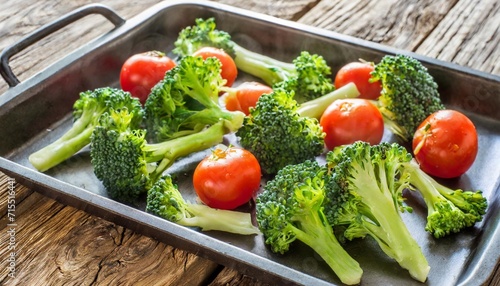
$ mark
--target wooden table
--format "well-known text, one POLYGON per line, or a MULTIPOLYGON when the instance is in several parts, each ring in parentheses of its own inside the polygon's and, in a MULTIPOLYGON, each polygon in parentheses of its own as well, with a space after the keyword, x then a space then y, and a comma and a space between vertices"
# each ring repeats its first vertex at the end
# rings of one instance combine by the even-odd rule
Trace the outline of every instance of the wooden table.
MULTIPOLYGON (((177 249, 85 212, 59 203, 16 183, 0 172, 1 261, 0 274, 0 284, 11 285, 154 285, 251 285, 262 285, 258 277, 250 277, 206 259, 177 249), (8 277, 6 262, 8 256, 7 207, 7 193, 12 188, 16 190, 17 256, 15 278, 8 277)), ((219 2, 335 31, 422 54, 494 74, 500 75, 500 7, 497 0, 434 0, 406 1, 388 0, 380 1, 358 0, 343 1, 333 0, 292 0, 288 1, 222 0, 219 2)), ((100 26, 100 20, 91 18, 79 22, 43 40, 11 60, 11 65, 21 81, 33 75, 38 71, 109 28, 100 26)), ((0 50, 42 25, 82 5, 93 2, 85 0, 64 1, 34 0, 4 0, 0 6, 0 50)), ((152 0, 134 1, 114 0, 98 1, 113 8, 123 17, 128 19, 159 1, 152 0)), ((500 285, 500 272, 498 268, 488 285, 500 285)), ((0 94, 7 90, 7 85, 0 81, 0 94)))

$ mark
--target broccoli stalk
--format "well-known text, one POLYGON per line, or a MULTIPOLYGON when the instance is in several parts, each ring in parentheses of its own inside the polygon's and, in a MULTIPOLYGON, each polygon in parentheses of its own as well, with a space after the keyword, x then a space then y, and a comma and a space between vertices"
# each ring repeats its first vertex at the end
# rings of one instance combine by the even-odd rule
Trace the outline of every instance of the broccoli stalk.
MULTIPOLYGON (((248 50, 230 40, 234 51, 234 57, 235 63, 239 69, 251 75, 253 75, 263 80, 267 84, 271 86, 277 83, 290 78, 294 76, 297 72, 294 63, 284 62, 268 56, 248 50)), ((212 32, 217 32, 217 30, 213 30, 212 32)))
POLYGON ((473 226, 476 222, 480 222, 487 209, 487 200, 483 196, 481 191, 464 191, 460 189, 453 190, 439 183, 430 176, 421 170, 416 161, 414 160, 405 165, 405 171, 410 174, 410 182, 417 192, 421 194, 428 209, 427 221, 425 229, 437 238, 440 238, 450 234, 460 232, 462 229, 473 226))
POLYGON ((118 111, 112 110, 108 113, 104 113, 99 120, 99 124, 94 130, 91 140, 92 147, 90 153, 95 175, 103 184, 111 198, 128 203, 132 203, 149 189, 168 167, 172 165, 178 158, 186 156, 194 152, 201 151, 222 142, 224 135, 228 132, 223 120, 198 132, 162 142, 149 144, 146 140, 146 129, 132 129, 130 123, 133 119, 133 115, 125 108, 118 111))
POLYGON ((382 86, 382 91, 377 103, 387 125, 396 135, 404 141, 409 141, 422 121, 434 112, 445 108, 440 98, 437 85, 433 78, 428 72, 427 68, 422 65, 419 61, 411 57, 403 55, 391 56, 387 55, 376 65, 372 73, 370 81, 380 81, 382 86))
POLYGON ((99 88, 92 91, 81 92, 78 100, 73 104, 73 115, 74 121, 71 127, 63 135, 53 142, 39 150, 33 153, 29 157, 30 163, 39 171, 44 172, 56 166, 71 157, 90 143, 91 135, 101 115, 112 108, 118 109, 126 106, 130 111, 137 115, 133 123, 135 127, 141 123, 143 110, 140 103, 136 98, 132 98, 128 92, 112 88, 99 88))
POLYGON ((325 189, 323 177, 326 169, 319 166, 317 162, 308 160, 296 165, 289 165, 280 170, 275 177, 266 184, 263 191, 256 197, 256 216, 259 228, 264 235, 266 244, 270 245, 273 252, 283 254, 287 252, 291 243, 296 240, 301 241, 310 247, 323 258, 343 283, 351 285, 359 283, 363 272, 358 263, 348 254, 335 237, 332 228, 327 221, 324 213, 325 189))
POLYGON ((410 160, 411 156, 403 147, 397 144, 383 143, 373 146, 365 142, 360 141, 337 149, 327 154, 327 164, 330 174, 326 180, 328 201, 325 205, 325 213, 328 220, 336 229, 344 229, 343 236, 348 239, 363 238, 367 235, 373 237, 384 253, 398 262, 401 267, 408 270, 411 276, 418 281, 424 282, 427 278, 430 268, 428 263, 419 246, 408 230, 400 214, 403 210, 412 211, 409 207, 403 205, 402 191, 409 186, 408 176, 401 176, 401 165, 410 160))
POLYGON ((181 194, 169 175, 164 175, 148 190, 146 202, 146 211, 180 225, 192 227, 199 227, 203 231, 215 230, 245 235, 258 234, 259 232, 258 228, 253 225, 250 213, 226 210, 213 209, 205 205, 195 204, 185 201, 181 194))
POLYGON ((245 118, 243 126, 236 133, 242 146, 252 152, 261 165, 263 173, 272 175, 287 165, 300 163, 304 161, 313 159, 324 151, 324 133, 319 123, 320 114, 336 99, 360 95, 353 83, 322 97, 299 105, 293 98, 295 92, 281 88, 274 88, 272 93, 262 95, 257 102, 255 108, 250 108, 250 114, 245 118))
POLYGON ((357 98, 360 94, 355 84, 353 83, 349 83, 339 88, 320 97, 304 102, 300 103, 297 112, 300 116, 305 117, 315 118, 319 120, 324 112, 328 106, 338 99, 349 98, 357 98))
POLYGON ((224 81, 220 74, 221 64, 216 58, 208 58, 204 60, 200 57, 186 56, 179 61, 177 66, 167 72, 163 80, 154 86, 145 104, 145 122, 152 139, 158 142, 199 132, 207 125, 212 125, 223 119, 228 130, 232 132, 236 131, 243 124, 244 113, 237 111, 228 111, 219 106, 219 93, 224 85, 224 81))
POLYGON ((238 69, 263 80, 267 85, 271 86, 286 81, 288 85, 296 91, 297 100, 301 102, 319 97, 334 90, 335 89, 331 77, 331 70, 322 56, 303 51, 290 63, 281 61, 246 49, 233 41, 228 33, 224 31, 217 30, 214 18, 209 18, 205 20, 201 19, 196 19, 196 24, 185 28, 180 32, 175 44, 174 53, 182 57, 190 55, 202 47, 209 46, 222 49, 234 58, 235 63, 238 69))

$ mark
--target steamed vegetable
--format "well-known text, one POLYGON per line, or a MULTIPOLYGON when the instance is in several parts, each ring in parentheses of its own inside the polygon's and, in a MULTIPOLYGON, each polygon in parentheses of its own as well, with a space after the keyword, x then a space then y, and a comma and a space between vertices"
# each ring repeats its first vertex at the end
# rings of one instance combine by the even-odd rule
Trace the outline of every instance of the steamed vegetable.
POLYGON ((214 230, 244 235, 259 234, 258 228, 253 225, 250 213, 239 212, 235 211, 214 209, 205 205, 188 202, 182 196, 177 186, 172 180, 171 176, 165 175, 155 182, 155 183, 148 191, 146 203, 146 211, 153 214, 180 225, 192 227, 197 227, 204 231, 214 230))
POLYGON ((204 59, 199 56, 186 56, 181 59, 175 67, 166 73, 164 79, 153 88, 145 104, 145 123, 151 139, 157 142, 196 133, 203 129, 208 125, 212 125, 222 120, 230 132, 236 131, 243 124, 244 113, 237 111, 227 111, 219 105, 219 93, 226 82, 221 75, 221 63, 217 58, 211 57, 204 59))
POLYGON ((146 193, 157 180, 162 176, 163 172, 175 162, 178 158, 183 157, 195 152, 204 150, 222 142, 224 136, 227 132, 223 120, 197 132, 188 135, 157 143, 148 143, 146 139, 146 129, 134 129, 131 123, 135 116, 125 109, 111 111, 102 115, 92 135, 91 161, 93 166, 95 175, 103 184, 110 197, 119 201, 129 203, 135 203, 140 196, 146 193))
POLYGON ((285 82, 295 91, 297 101, 301 102, 313 99, 328 93, 335 89, 331 76, 331 70, 322 56, 303 51, 291 62, 285 62, 244 48, 233 41, 229 33, 216 29, 215 18, 204 19, 198 18, 195 25, 186 27, 180 32, 175 44, 174 53, 182 57, 191 55, 203 47, 210 47, 222 49, 234 58, 237 68, 262 80, 263 82, 272 87, 277 83, 285 82))
POLYGON ((323 153, 325 134, 315 115, 323 113, 330 103, 340 98, 353 97, 359 95, 354 85, 350 84, 327 95, 300 105, 295 101, 293 91, 286 90, 281 88, 274 88, 272 93, 261 95, 255 107, 250 109, 250 114, 245 118, 243 126, 235 132, 239 139, 239 143, 255 155, 261 165, 263 173, 272 175, 287 165, 300 163, 306 160, 311 160, 323 153))
POLYGON ((284 254, 288 251, 295 240, 299 240, 314 250, 331 268, 343 283, 351 285, 360 283, 363 272, 358 262, 351 257, 335 237, 332 227, 326 219, 325 206, 327 199, 324 178, 326 169, 314 161, 305 161, 298 164, 287 166, 280 170, 274 178, 266 184, 263 192, 259 194, 256 200, 256 215, 259 228, 264 235, 266 244, 270 246, 273 252, 284 254))
POLYGON ((366 142, 359 141, 353 144, 337 148, 327 154, 327 164, 329 171, 329 176, 326 184, 328 201, 325 205, 325 215, 328 221, 336 228, 342 230, 342 235, 349 240, 369 236, 375 240, 383 251, 403 268, 407 269, 412 277, 421 282, 426 282, 430 267, 420 247, 410 233, 401 216, 400 211, 411 211, 410 207, 404 205, 402 191, 410 186, 408 176, 404 174, 402 166, 411 160, 411 155, 401 146, 396 143, 383 143, 372 146, 366 142))
POLYGON ((30 163, 39 171, 44 172, 68 159, 90 143, 93 130, 98 124, 99 119, 102 114, 113 109, 127 108, 134 118, 130 123, 132 127, 138 127, 142 120, 143 112, 142 107, 138 99, 132 97, 130 93, 118 89, 107 87, 81 92, 80 97, 75 102, 73 106, 73 116, 74 120, 70 128, 61 136, 58 139, 30 155, 29 158, 30 163))

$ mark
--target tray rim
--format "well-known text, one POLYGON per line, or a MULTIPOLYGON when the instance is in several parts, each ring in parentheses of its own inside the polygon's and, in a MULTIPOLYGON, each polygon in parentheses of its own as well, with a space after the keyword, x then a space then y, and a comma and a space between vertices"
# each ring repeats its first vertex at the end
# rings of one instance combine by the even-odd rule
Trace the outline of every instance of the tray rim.
MULTIPOLYGON (((106 44, 127 32, 131 28, 139 25, 155 14, 166 9, 173 9, 177 6, 187 5, 200 6, 231 13, 256 20, 305 32, 309 34, 333 39, 350 44, 389 54, 405 54, 416 58, 425 64, 429 64, 452 70, 456 72, 500 83, 500 76, 429 57, 423 55, 327 30, 247 10, 216 2, 204 1, 191 1, 176 0, 160 2, 129 19, 123 24, 100 36, 65 56, 29 78, 8 89, 4 94, 0 94, 0 114, 14 104, 13 100, 30 89, 35 87, 55 74, 62 67, 69 65, 91 51, 106 44)), ((101 212, 100 217, 120 218, 125 220, 126 228, 137 229, 134 225, 138 222, 145 224, 149 231, 152 236, 167 232, 171 235, 178 235, 177 230, 184 236, 193 231, 164 220, 132 207, 120 203, 28 168, 0 156, 0 170, 46 196, 73 206, 93 214, 101 212), (67 192, 62 189, 69 189, 73 192, 67 192)), ((218 262, 224 259, 220 256, 228 257, 232 250, 243 251, 251 256, 253 260, 278 269, 272 273, 274 278, 294 284, 310 285, 312 282, 316 285, 332 285, 331 283, 259 256, 206 235, 201 238, 222 248, 201 254, 218 262)), ((487 281, 491 276, 495 267, 500 261, 499 256, 496 262, 491 261, 486 265, 481 265, 481 269, 465 269, 467 276, 463 278, 464 272, 458 281, 462 281, 460 285, 467 285, 487 281)), ((271 268, 248 269, 237 265, 229 265, 245 273, 264 271, 271 268)), ((497 238, 484 248, 500 250, 500 242, 497 238)), ((238 261, 237 257, 231 255, 236 264, 255 266, 248 261, 238 261)), ((500 238, 500 231, 497 226, 492 235, 500 238)), ((191 241, 199 246, 200 241, 191 241)), ((477 257, 469 257, 468 260, 474 259, 477 257)))

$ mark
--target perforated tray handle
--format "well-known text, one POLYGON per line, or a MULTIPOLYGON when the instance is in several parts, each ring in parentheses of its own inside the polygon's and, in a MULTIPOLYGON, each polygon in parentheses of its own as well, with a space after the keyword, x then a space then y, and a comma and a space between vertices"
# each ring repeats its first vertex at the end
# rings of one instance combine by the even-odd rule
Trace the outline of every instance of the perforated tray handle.
POLYGON ((3 50, 0 56, 0 73, 9 86, 13 87, 19 84, 20 82, 13 72, 9 65, 9 61, 11 57, 38 41, 64 27, 86 16, 93 14, 100 14, 110 21, 116 28, 124 24, 126 20, 121 17, 113 10, 105 5, 97 4, 89 4, 76 9, 47 24, 46 24, 27 35, 12 45, 3 50))

